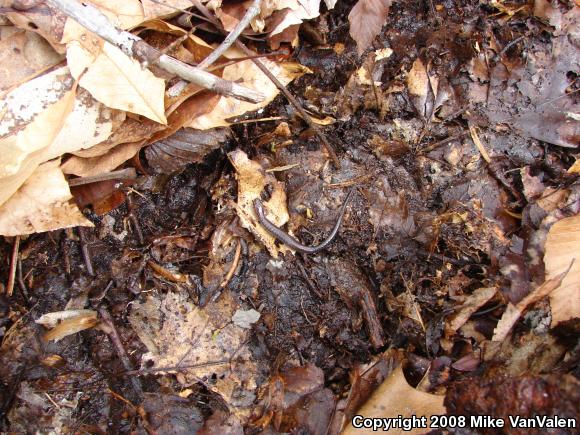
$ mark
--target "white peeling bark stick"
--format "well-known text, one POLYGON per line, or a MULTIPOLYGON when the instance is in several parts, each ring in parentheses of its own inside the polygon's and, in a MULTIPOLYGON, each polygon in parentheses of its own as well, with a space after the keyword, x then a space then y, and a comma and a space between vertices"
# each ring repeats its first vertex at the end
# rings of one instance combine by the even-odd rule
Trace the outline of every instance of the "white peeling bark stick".
POLYGON ((96 8, 89 4, 83 4, 75 0, 46 0, 51 4, 89 30, 120 49, 127 55, 149 64, 153 64, 190 82, 222 95, 230 96, 241 100, 256 103, 264 101, 264 95, 260 92, 241 86, 236 83, 222 79, 201 69, 192 66, 164 54, 149 45, 140 38, 128 32, 118 29, 96 8))

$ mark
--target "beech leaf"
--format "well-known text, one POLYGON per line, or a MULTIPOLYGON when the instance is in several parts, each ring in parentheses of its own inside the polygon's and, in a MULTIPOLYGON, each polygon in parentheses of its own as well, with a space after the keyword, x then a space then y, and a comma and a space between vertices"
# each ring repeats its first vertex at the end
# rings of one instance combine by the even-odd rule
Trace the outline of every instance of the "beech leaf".
POLYGON ((363 53, 370 46, 374 39, 380 32, 386 21, 387 16, 392 0, 359 0, 350 13, 348 17, 350 25, 350 35, 356 42, 359 55, 363 53))
POLYGON ((79 84, 91 93, 96 99, 109 107, 136 113, 163 124, 167 123, 164 111, 164 101, 165 83, 163 79, 158 78, 149 70, 141 67, 140 62, 130 58, 118 48, 106 42, 103 45, 101 53, 95 58, 93 54, 77 41, 73 41, 67 45, 67 59, 71 73, 75 79, 80 79, 79 84), (86 68, 86 73, 81 75, 86 68))

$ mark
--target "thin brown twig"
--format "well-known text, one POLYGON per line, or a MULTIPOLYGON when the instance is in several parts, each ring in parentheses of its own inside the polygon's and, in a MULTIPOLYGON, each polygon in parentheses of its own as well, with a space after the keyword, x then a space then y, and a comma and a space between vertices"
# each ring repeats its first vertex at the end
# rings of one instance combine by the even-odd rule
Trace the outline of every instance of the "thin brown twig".
POLYGON ((14 241, 9 272, 8 281, 6 289, 6 293, 8 297, 12 297, 14 287, 18 258, 19 249, 20 241, 20 235, 17 235, 14 239, 14 241))
MULTIPOLYGON (((111 316, 108 311, 104 306, 99 306, 98 311, 102 318, 103 323, 110 329, 108 334, 115 348, 123 366, 128 371, 132 371, 133 368, 120 338, 111 316)), ((139 377, 131 377, 130 380, 134 391, 140 402, 143 398, 143 391, 139 377)))
MULTIPOLYGON (((252 60, 255 64, 276 86, 285 96, 288 100, 297 110, 308 125, 315 133, 322 142, 323 145, 327 151, 334 165, 338 169, 342 168, 340 162, 332 146, 324 134, 312 120, 308 113, 304 110, 302 106, 288 90, 264 65, 261 61, 257 59, 252 60)), ((245 46, 239 39, 236 43, 237 46, 248 55, 252 55, 252 51, 245 46)))
POLYGON ((137 176, 135 168, 127 168, 121 170, 113 171, 91 176, 69 179, 68 183, 71 187, 89 184, 103 181, 129 179, 135 179, 137 176))
POLYGON ((81 248, 82 253, 85 264, 87 269, 87 273, 92 276, 95 276, 94 272, 91 259, 90 252, 87 245, 86 236, 84 230, 84 228, 79 226, 78 229, 81 248))
POLYGON ((18 260, 17 278, 19 286, 26 300, 30 299, 29 298, 28 290, 25 284, 22 271, 22 261, 21 256, 19 253, 18 260))

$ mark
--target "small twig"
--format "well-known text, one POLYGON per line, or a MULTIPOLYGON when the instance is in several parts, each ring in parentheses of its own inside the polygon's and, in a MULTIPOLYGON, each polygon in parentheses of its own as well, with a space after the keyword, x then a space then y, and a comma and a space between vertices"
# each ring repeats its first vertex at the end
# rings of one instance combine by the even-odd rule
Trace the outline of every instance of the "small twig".
POLYGON ((9 272, 8 281, 6 289, 6 293, 8 297, 12 297, 14 286, 17 266, 20 241, 20 234, 14 238, 12 254, 9 272))
POLYGON ((296 263, 301 274, 307 285, 312 292, 318 296, 321 300, 325 300, 325 297, 323 293, 317 288, 308 275, 301 261, 297 260, 296 263))
POLYGON ((453 141, 462 138, 465 134, 466 133, 461 133, 446 138, 444 139, 429 145, 419 150, 417 154, 419 155, 423 155, 427 153, 432 151, 437 148, 453 141))
POLYGON ((91 276, 95 276, 93 268, 90 254, 86 240, 84 229, 83 227, 78 227, 79 236, 82 254, 87 269, 87 273, 91 276))
POLYGON ((221 283, 219 287, 221 289, 225 288, 233 276, 238 266, 241 254, 241 243, 239 239, 239 237, 237 241, 236 249, 232 263, 230 268, 224 279, 221 283))
POLYGON ((469 122, 468 126, 472 139, 479 151, 485 161, 489 164, 491 161, 491 159, 484 146, 480 139, 474 126, 470 123, 469 122))
POLYGON ((135 168, 127 168, 121 170, 113 171, 92 176, 69 179, 68 183, 71 187, 89 184, 104 181, 114 180, 135 179, 137 176, 135 168))
POLYGON ((128 56, 149 64, 153 64, 190 82, 218 93, 254 103, 264 101, 264 96, 261 92, 244 87, 234 82, 225 80, 203 70, 187 64, 165 54, 149 45, 139 37, 116 28, 98 9, 89 4, 82 4, 75 0, 47 0, 48 3, 76 21, 84 27, 120 49, 128 56))
MULTIPOLYGON (((122 364, 126 371, 132 371, 133 368, 114 324, 113 320, 108 311, 104 306, 99 306, 98 311, 102 318, 103 323, 107 326, 110 332, 108 334, 112 342, 115 347, 122 364)), ((136 394, 139 401, 143 400, 143 391, 139 377, 131 377, 130 379, 133 389, 136 394)))
POLYGON ((242 18, 221 44, 206 57, 198 66, 197 68, 206 69, 216 61, 237 39, 242 32, 248 25, 252 19, 260 13, 260 0, 254 0, 242 18))
POLYGON ((18 261, 17 278, 20 289, 22 292, 26 300, 28 301, 29 297, 28 290, 25 284, 22 271, 22 260, 20 254, 18 257, 18 261))
POLYGON ((137 217, 134 212, 134 203, 129 191, 127 195, 127 207, 129 211, 129 217, 131 224, 132 224, 138 239, 139 244, 142 245, 144 244, 144 239, 142 231, 137 217))

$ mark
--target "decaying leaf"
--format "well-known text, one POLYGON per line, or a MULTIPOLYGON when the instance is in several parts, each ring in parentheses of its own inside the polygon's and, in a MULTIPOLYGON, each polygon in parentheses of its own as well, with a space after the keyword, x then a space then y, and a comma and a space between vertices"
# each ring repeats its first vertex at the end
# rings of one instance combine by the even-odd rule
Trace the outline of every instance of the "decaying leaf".
POLYGON ((169 292, 165 295, 150 293, 142 302, 135 302, 132 306, 129 320, 136 333, 149 350, 142 358, 142 366, 149 368, 158 368, 169 367, 166 372, 178 371, 177 378, 183 386, 189 386, 201 381, 210 389, 221 395, 232 411, 241 417, 247 416, 252 408, 257 384, 258 366, 247 345, 251 331, 235 325, 231 320, 238 305, 226 291, 216 303, 210 303, 203 310, 192 303, 186 293, 169 292))
POLYGON ((80 80, 80 85, 86 89, 99 101, 110 107, 140 114, 165 125, 167 121, 164 112, 164 101, 165 83, 163 79, 155 77, 151 71, 142 67, 138 61, 130 58, 118 48, 104 41, 101 51, 96 57, 76 40, 67 45, 67 61, 73 77, 80 80))
POLYGON ((464 325, 471 316, 473 314, 481 307, 487 303, 497 292, 497 287, 487 287, 478 289, 468 296, 465 302, 459 307, 455 313, 446 320, 445 332, 449 336, 453 335, 456 331, 464 325))
POLYGON ((558 288, 550 294, 550 300, 552 319, 552 327, 570 319, 580 317, 580 214, 559 221, 551 227, 546 240, 544 261, 546 269, 546 275, 548 279, 556 278, 561 271, 566 270, 574 259, 574 263, 558 288))
POLYGON ((76 226, 94 226, 84 216, 73 202, 68 184, 59 168, 59 159, 41 164, 11 198, 0 207, 0 235, 11 236, 47 231, 76 226))
POLYGON ((152 144, 144 151, 150 166, 161 172, 170 173, 181 168, 190 163, 197 163, 203 161, 204 157, 217 148, 228 139, 229 129, 220 128, 203 131, 196 130, 189 128, 179 130, 168 138, 159 141, 152 144))
POLYGON ((273 189, 270 200, 263 204, 268 218, 278 226, 284 225, 289 219, 286 203, 286 195, 283 183, 279 182, 271 173, 266 173, 259 163, 253 161, 240 149, 227 154, 236 171, 238 180, 238 202, 236 206, 237 212, 243 227, 249 229, 266 247, 272 256, 277 259, 279 249, 275 243, 276 239, 259 224, 254 209, 253 203, 254 199, 259 198, 266 185, 271 185, 273 189))
POLYGON ((380 32, 385 23, 392 0, 359 0, 350 13, 348 17, 350 25, 350 35, 356 42, 359 55, 363 53, 366 49, 370 47, 374 39, 380 32))
MULTIPOLYGON (((401 417, 405 418, 425 416, 428 425, 429 417, 433 415, 442 415, 446 413, 443 403, 445 397, 422 392, 410 386, 407 382, 401 366, 398 366, 371 396, 367 402, 356 412, 366 418, 389 418, 393 420, 401 417)), ((429 431, 424 428, 420 429, 416 428, 409 431, 399 428, 390 428, 389 433, 398 434, 420 434, 429 431)), ((351 435, 359 433, 376 433, 371 429, 358 429, 349 424, 342 434, 351 435)))

